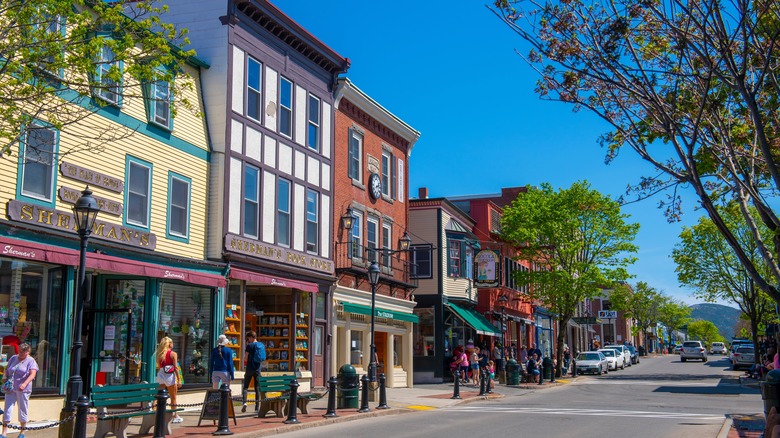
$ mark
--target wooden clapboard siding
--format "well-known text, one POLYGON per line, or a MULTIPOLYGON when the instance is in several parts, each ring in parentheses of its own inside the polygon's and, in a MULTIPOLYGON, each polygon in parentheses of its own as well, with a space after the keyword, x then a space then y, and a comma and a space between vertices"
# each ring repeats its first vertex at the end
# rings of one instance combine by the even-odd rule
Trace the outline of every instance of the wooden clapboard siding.
POLYGON ((441 267, 437 263, 441 249, 438 243, 437 229, 439 229, 437 208, 429 209, 409 209, 409 226, 413 240, 414 245, 430 243, 435 248, 432 252, 432 275, 430 279, 419 279, 419 285, 415 292, 416 295, 429 294, 436 295, 439 291, 439 276, 441 272, 441 267))

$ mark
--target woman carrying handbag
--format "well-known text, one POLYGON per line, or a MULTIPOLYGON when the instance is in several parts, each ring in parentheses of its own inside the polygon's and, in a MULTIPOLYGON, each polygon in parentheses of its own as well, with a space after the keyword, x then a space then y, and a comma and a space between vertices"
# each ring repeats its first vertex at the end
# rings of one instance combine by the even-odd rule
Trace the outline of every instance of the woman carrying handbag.
MULTIPOLYGON (((179 375, 177 353, 172 350, 173 342, 171 338, 164 336, 158 345, 156 355, 156 360, 158 367, 156 382, 165 387, 169 394, 171 403, 171 408, 176 408, 177 404, 176 396, 178 388, 182 385, 179 375)), ((173 423, 180 423, 184 420, 176 413, 174 413, 173 423)))
POLYGON ((19 346, 19 353, 11 357, 7 365, 6 370, 2 378, 2 391, 5 395, 5 410, 3 416, 2 434, 0 438, 6 438, 8 424, 11 420, 14 407, 17 403, 19 408, 18 417, 21 426, 20 431, 19 438, 25 438, 25 428, 28 418, 28 408, 29 400, 32 390, 32 381, 34 380, 39 368, 35 360, 30 354, 31 347, 28 343, 24 343, 19 346))

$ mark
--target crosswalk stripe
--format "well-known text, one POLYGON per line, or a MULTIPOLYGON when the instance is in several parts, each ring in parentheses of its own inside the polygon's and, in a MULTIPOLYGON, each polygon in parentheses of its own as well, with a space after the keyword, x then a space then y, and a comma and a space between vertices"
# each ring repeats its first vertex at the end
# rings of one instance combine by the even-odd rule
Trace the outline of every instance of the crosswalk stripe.
POLYGON ((463 406, 447 409, 447 411, 465 411, 518 414, 516 413, 531 413, 553 415, 607 416, 617 417, 653 418, 676 419, 691 419, 715 421, 722 421, 725 417, 722 415, 670 412, 632 411, 601 409, 550 408, 538 407, 500 407, 478 406, 463 406))

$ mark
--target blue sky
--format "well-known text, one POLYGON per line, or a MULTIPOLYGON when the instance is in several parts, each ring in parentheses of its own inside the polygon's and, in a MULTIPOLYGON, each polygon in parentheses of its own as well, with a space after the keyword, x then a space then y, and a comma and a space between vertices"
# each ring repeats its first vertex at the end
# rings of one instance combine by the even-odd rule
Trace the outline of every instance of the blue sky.
MULTIPOLYGON (((627 148, 610 166, 604 165, 604 151, 597 143, 598 137, 610 128, 598 118, 587 112, 572 113, 572 106, 540 100, 534 92, 536 75, 515 51, 526 53, 527 49, 519 38, 485 7, 487 0, 438 2, 403 0, 380 2, 348 0, 270 0, 279 8, 323 42, 353 63, 347 75, 352 82, 390 111, 422 133, 411 155, 409 192, 415 198, 419 187, 428 187, 432 197, 498 193, 502 187, 533 185, 549 182, 556 188, 568 187, 576 181, 587 180, 595 189, 616 199, 639 175, 652 174, 653 168, 627 148)), ((640 246, 639 261, 629 269, 636 276, 630 282, 644 281, 669 295, 691 304, 702 301, 691 296, 691 291, 679 286, 670 255, 682 226, 695 224, 699 214, 692 194, 683 205, 683 223, 669 224, 657 206, 661 198, 646 200, 623 208, 641 227, 636 243, 640 246)))

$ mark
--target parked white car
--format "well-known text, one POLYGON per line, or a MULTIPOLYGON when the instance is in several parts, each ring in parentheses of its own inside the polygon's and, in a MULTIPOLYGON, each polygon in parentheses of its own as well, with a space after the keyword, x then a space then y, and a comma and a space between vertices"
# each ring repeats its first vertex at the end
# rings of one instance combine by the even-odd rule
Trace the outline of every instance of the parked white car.
POLYGON ((611 370, 617 371, 618 368, 623 369, 625 368, 622 355, 617 349, 599 349, 598 352, 601 352, 606 358, 608 362, 608 369, 611 370))
POLYGON ((623 357, 623 362, 624 366, 632 366, 631 357, 631 352, 623 345, 611 344, 603 346, 604 349, 614 349, 619 351, 623 357))
POLYGON ((584 352, 580 352, 576 358, 576 368, 578 374, 583 374, 590 373, 599 375, 603 373, 608 373, 608 363, 606 357, 601 352, 595 351, 588 351, 584 352))

